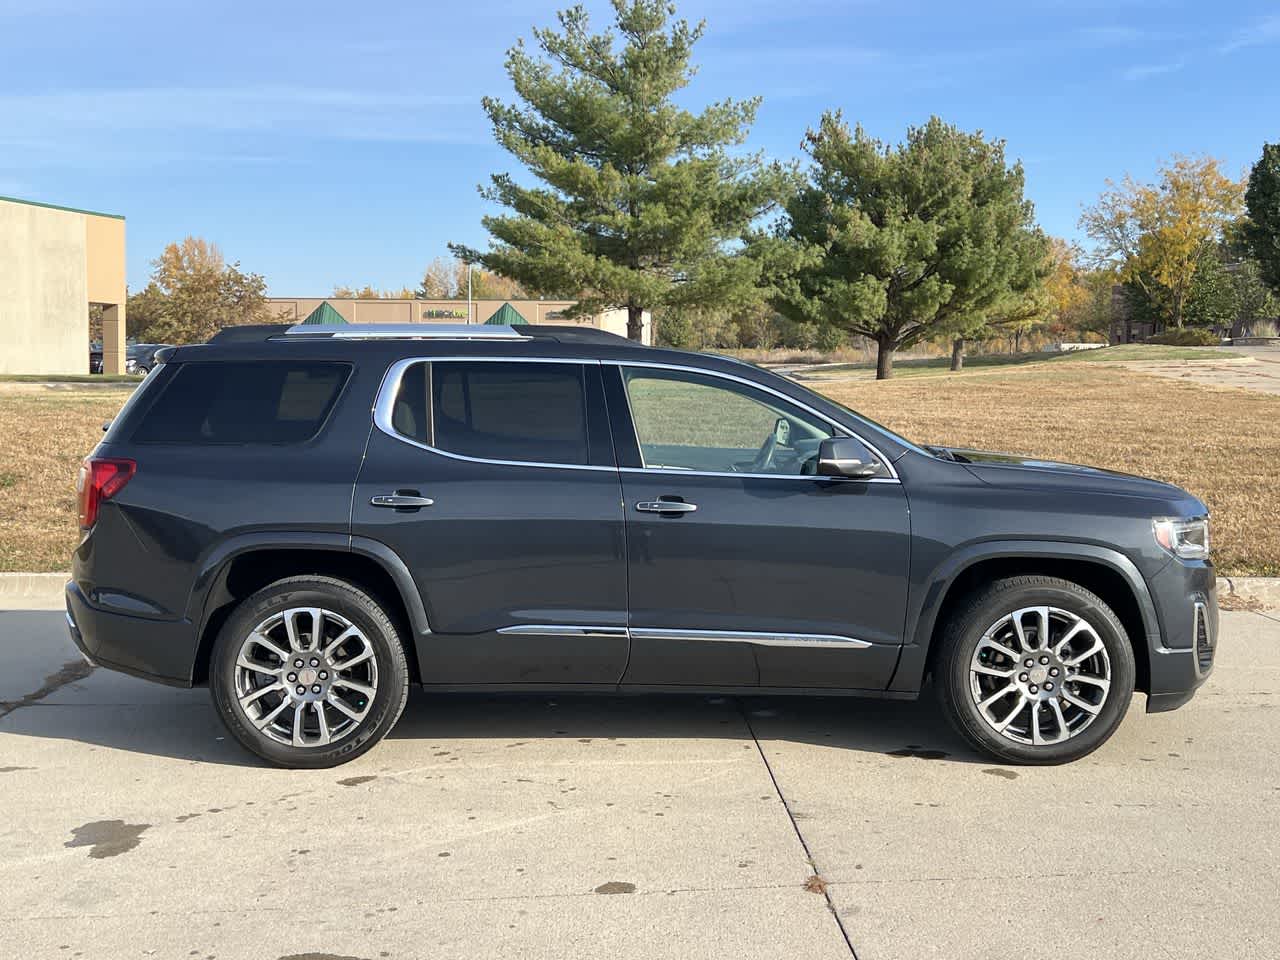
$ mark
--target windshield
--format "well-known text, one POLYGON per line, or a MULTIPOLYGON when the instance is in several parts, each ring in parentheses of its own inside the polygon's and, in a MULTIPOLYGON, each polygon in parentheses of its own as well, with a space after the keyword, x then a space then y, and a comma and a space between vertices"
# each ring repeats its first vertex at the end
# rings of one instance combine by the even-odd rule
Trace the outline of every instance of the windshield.
POLYGON ((819 393, 803 383, 797 384, 809 392, 819 396, 828 403, 853 416, 862 424, 886 438, 919 453, 931 456, 938 456, 930 450, 900 435, 876 421, 836 400, 826 393, 819 393))
POLYGON ((883 437, 924 455, 939 458, 935 450, 941 448, 927 448, 900 435, 876 421, 838 401, 825 393, 819 393, 806 384, 799 382, 761 365, 741 358, 722 354, 710 354, 714 356, 748 366, 774 376, 779 377, 851 415, 874 432, 878 433, 883 437))

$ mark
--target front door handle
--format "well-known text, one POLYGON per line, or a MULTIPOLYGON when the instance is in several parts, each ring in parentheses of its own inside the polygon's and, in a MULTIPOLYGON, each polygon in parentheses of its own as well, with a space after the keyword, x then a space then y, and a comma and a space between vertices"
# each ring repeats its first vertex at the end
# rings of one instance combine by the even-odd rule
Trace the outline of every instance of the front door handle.
POLYGON ((376 495, 371 498, 370 503, 375 507, 398 508, 418 508, 431 506, 435 502, 430 498, 417 495, 393 494, 395 495, 376 495))
POLYGON ((690 502, 669 500, 660 500, 658 501, 644 501, 636 503, 636 510, 643 512, 678 514, 689 513, 697 510, 697 505, 690 502))

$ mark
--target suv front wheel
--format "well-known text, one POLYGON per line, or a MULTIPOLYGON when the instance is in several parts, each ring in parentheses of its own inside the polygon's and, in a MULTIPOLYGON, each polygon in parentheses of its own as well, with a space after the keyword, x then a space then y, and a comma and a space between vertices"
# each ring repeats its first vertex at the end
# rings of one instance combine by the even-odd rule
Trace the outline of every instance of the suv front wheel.
POLYGON ((1113 734, 1125 716, 1135 685, 1135 659, 1127 634, 1113 611, 1098 596, 1070 581, 1044 576, 1020 576, 997 581, 976 592, 948 619, 933 677, 944 709, 956 729, 978 750, 1003 762, 1026 764, 1055 764, 1075 760, 1095 750, 1113 734))
POLYGON ((395 725, 407 700, 409 673, 403 647, 388 615, 370 596, 344 581, 322 576, 300 576, 276 581, 244 600, 222 627, 212 653, 209 684, 218 713, 230 732, 250 751, 277 765, 295 768, 324 768, 347 762, 371 748, 395 725))

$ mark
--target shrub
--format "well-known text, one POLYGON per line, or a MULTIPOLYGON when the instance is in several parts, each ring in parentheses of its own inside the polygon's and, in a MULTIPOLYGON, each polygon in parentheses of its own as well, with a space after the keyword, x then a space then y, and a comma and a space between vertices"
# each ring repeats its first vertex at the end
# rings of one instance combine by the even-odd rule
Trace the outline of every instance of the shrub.
POLYGON ((1147 338, 1145 343, 1179 346, 1213 346, 1221 344, 1220 338, 1207 329, 1198 327, 1186 327, 1179 329, 1171 329, 1147 338))

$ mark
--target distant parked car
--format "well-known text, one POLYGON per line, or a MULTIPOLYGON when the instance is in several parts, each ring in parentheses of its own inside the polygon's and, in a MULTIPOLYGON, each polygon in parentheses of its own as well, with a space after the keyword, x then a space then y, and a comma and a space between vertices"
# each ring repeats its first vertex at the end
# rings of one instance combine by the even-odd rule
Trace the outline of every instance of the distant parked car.
POLYGON ((89 374, 99 374, 103 373, 103 348, 101 342, 91 342, 89 353, 89 374))
POLYGON ((128 345, 126 353, 126 372, 146 375, 157 363, 156 354, 161 350, 172 346, 168 344, 146 343, 128 345))

